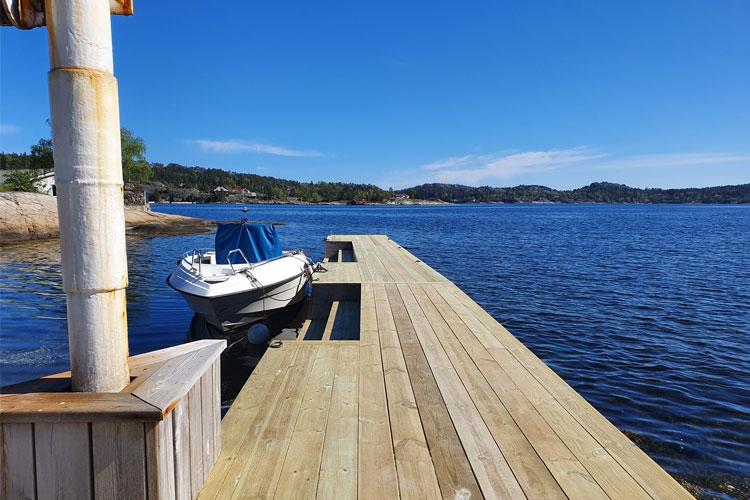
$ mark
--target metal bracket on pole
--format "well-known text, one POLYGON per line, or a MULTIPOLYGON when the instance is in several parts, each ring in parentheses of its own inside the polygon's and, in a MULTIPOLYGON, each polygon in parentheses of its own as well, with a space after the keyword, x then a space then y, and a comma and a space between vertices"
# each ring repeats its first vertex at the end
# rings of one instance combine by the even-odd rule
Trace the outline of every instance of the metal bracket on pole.
MULTIPOLYGON (((0 25, 5 26, 14 26, 21 29, 29 29, 45 26, 44 4, 44 0, 0 0, 0 25)), ((129 16, 133 15, 133 0, 109 0, 111 14, 129 16)))

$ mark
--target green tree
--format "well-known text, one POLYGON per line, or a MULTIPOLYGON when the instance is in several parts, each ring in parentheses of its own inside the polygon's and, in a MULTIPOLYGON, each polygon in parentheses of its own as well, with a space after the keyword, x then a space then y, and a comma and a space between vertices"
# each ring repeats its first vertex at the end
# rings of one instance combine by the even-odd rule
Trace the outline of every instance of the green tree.
POLYGON ((14 171, 9 172, 2 187, 3 187, 3 191, 14 191, 39 192, 35 184, 35 180, 37 177, 33 172, 27 171, 14 170, 14 171))
POLYGON ((40 139, 37 144, 31 146, 30 163, 30 167, 36 170, 40 170, 45 173, 54 169, 53 150, 52 141, 49 139, 40 139))
POLYGON ((129 130, 125 128, 121 128, 121 141, 122 161, 123 175, 125 182, 146 182, 152 177, 153 173, 151 167, 145 158, 146 146, 142 138, 136 136, 129 130))

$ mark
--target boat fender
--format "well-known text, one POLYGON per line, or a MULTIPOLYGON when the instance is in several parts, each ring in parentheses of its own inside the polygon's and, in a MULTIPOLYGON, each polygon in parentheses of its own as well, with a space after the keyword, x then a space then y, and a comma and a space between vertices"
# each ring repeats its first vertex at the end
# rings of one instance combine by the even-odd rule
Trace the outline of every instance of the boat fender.
POLYGON ((249 343, 255 345, 260 345, 269 341, 271 334, 270 330, 266 324, 262 323, 255 323, 247 329, 246 336, 249 343))

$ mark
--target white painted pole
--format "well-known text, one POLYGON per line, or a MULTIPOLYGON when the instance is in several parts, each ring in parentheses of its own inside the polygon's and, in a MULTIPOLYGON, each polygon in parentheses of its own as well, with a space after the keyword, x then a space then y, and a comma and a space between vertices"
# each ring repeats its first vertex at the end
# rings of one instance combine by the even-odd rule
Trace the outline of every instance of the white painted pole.
POLYGON ((67 299, 69 342, 73 390, 89 392, 117 392, 129 382, 126 304, 127 270, 117 82, 113 74, 113 65, 109 0, 45 0, 45 16, 48 29, 51 66, 49 85, 64 289, 67 299))

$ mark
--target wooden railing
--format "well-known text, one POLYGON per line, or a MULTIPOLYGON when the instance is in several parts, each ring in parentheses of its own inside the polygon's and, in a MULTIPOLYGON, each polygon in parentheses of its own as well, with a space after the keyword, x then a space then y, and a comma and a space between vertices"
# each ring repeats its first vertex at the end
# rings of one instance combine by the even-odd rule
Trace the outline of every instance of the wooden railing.
POLYGON ((70 373, 63 373, 3 388, 0 398, 0 498, 115 498, 184 499, 196 497, 218 456, 221 444, 220 355, 226 345, 225 340, 203 340, 129 358, 132 382, 119 393, 70 393, 70 373))

